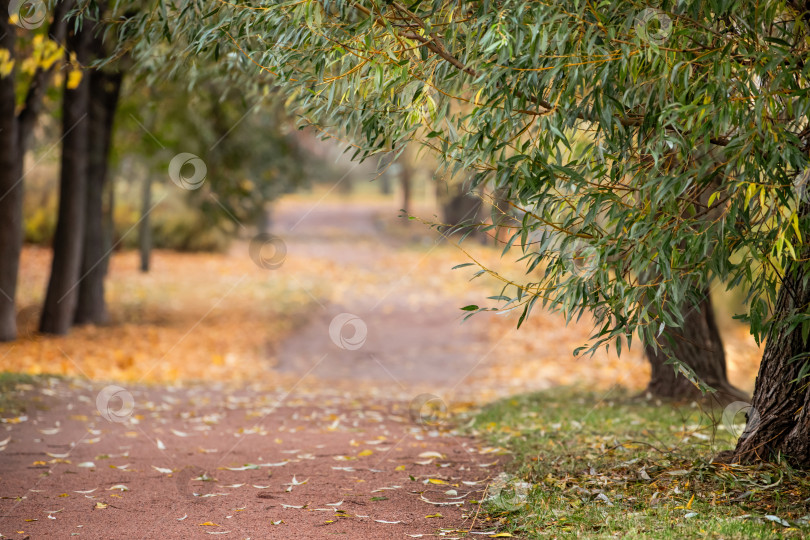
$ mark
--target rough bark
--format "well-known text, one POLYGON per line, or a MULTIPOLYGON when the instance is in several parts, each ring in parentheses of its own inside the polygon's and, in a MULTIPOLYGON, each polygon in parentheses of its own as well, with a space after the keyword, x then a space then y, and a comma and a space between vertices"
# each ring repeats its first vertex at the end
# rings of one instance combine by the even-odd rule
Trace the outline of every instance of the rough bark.
MULTIPOLYGON (((8 76, 0 78, 0 341, 9 341, 16 338, 16 315, 14 298, 16 294, 17 278, 22 237, 22 160, 18 142, 19 135, 15 107, 15 69, 8 76)), ((16 34, 7 16, 0 16, 0 48, 8 50, 13 54, 16 34)))
MULTIPOLYGON (((66 334, 73 323, 78 296, 85 222, 87 163, 89 77, 86 71, 76 89, 69 89, 66 84, 63 95, 63 134, 60 179, 60 193, 58 219, 54 238, 53 259, 40 327, 41 333, 66 334)), ((71 33, 68 38, 68 46, 76 55, 80 65, 88 65, 92 28, 87 25, 76 33, 71 33)))
POLYGON ((727 378, 726 361, 722 340, 717 326, 708 290, 706 290, 703 301, 696 307, 689 307, 684 314, 684 323, 682 328, 666 330, 658 340, 668 342, 670 346, 669 354, 691 367, 702 381, 717 392, 704 396, 698 388, 666 362, 667 358, 661 351, 649 346, 645 346, 645 353, 651 365, 652 375, 646 391, 656 397, 678 400, 707 399, 714 403, 722 405, 741 400, 747 400, 748 396, 742 391, 731 385, 727 378))
MULTIPOLYGON (((751 403, 753 412, 748 414, 748 424, 731 457, 734 462, 748 462, 774 459, 779 455, 784 456, 793 465, 805 469, 810 468, 810 388, 807 384, 807 378, 797 381, 803 365, 807 364, 810 344, 802 339, 802 325, 792 329, 783 326, 771 332, 767 339, 751 403)), ((794 263, 786 271, 774 310, 774 319, 784 321, 794 314, 806 314, 810 308, 810 281, 808 277, 808 270, 804 264, 794 263)), ((800 211, 804 220, 810 215, 810 204, 804 203, 800 211)), ((810 255, 810 250, 805 249, 801 257, 805 262, 810 255)))
POLYGON ((110 255, 105 240, 103 202, 103 196, 108 174, 108 161, 113 132, 113 122, 119 95, 122 77, 120 73, 106 73, 102 71, 93 71, 90 75, 90 98, 88 116, 88 152, 85 221, 81 275, 74 324, 106 324, 109 319, 104 292, 104 281, 106 270, 105 259, 110 255))

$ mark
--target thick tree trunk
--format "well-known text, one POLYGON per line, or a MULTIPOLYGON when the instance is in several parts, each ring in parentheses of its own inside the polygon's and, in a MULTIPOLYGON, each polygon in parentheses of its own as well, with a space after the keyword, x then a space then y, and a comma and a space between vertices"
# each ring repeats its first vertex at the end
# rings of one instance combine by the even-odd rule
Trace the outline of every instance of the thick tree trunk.
MULTIPOLYGON (((75 89, 69 89, 65 86, 63 97, 63 135, 60 180, 60 194, 58 220, 54 237, 54 254, 40 328, 43 333, 66 334, 73 323, 78 296, 85 222, 87 162, 89 83, 89 74, 85 71, 81 81, 75 89)), ((78 33, 69 37, 68 42, 70 49, 75 52, 80 65, 88 65, 92 28, 87 25, 78 33)))
MULTIPOLYGON (((15 80, 15 68, 10 74, 0 78, 0 341, 10 341, 16 338, 16 322, 15 299, 22 238, 22 158, 18 143, 19 135, 16 115, 15 80)), ((16 33, 4 11, 0 16, 0 49, 14 51, 16 33)))
POLYGON ((707 398, 716 404, 725 405, 734 401, 747 400, 748 396, 742 391, 731 385, 727 378, 726 361, 722 340, 716 323, 708 289, 703 300, 697 307, 690 307, 685 314, 683 328, 666 330, 659 340, 669 341, 671 355, 691 367, 702 381, 717 392, 705 396, 688 379, 674 369, 671 364, 666 364, 666 357, 660 350, 656 351, 650 346, 645 346, 645 353, 651 365, 652 372, 647 391, 655 397, 680 400, 702 399, 707 398))
MULTIPOLYGON (((797 380, 803 367, 807 364, 810 344, 802 338, 802 324, 793 329, 782 328, 768 336, 756 383, 746 428, 738 442, 731 459, 736 462, 748 462, 774 459, 780 454, 796 467, 810 469, 810 389, 807 378, 797 380)), ((774 319, 785 321, 792 315, 807 313, 810 306, 810 281, 808 277, 808 269, 800 264, 793 264, 786 271, 774 310, 774 319)), ((804 202, 802 215, 805 220, 810 213, 810 205, 804 202)), ((806 248, 801 258, 806 261, 810 253, 806 248)))
POLYGON ((106 324, 109 318, 104 293, 104 281, 106 268, 105 259, 110 255, 106 244, 103 217, 103 195, 108 173, 108 161, 112 137, 113 120, 117 106, 122 76, 119 72, 111 74, 95 70, 90 76, 90 97, 88 121, 88 150, 85 225, 80 285, 74 322, 78 324, 106 324))

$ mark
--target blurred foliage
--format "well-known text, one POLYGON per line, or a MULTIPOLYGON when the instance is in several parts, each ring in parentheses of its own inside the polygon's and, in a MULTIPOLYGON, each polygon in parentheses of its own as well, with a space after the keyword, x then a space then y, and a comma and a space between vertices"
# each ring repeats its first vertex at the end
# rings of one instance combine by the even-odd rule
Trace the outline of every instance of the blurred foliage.
POLYGON ((748 287, 746 321, 760 340, 774 323, 810 332, 810 316, 803 307, 774 319, 771 311, 784 271, 806 264, 799 247, 810 232, 810 217, 798 213, 800 190, 793 185, 809 164, 810 131, 805 120, 810 106, 805 58, 810 41, 807 22, 793 4, 772 0, 752 4, 738 0, 663 2, 655 9, 629 2, 528 3, 524 0, 457 2, 441 0, 409 5, 373 0, 270 3, 262 7, 204 0, 183 3, 155 0, 151 9, 111 29, 122 48, 146 65, 154 65, 156 52, 170 48, 174 54, 163 70, 201 80, 188 66, 216 60, 240 87, 258 94, 271 83, 282 86, 290 106, 331 136, 342 137, 358 157, 401 151, 405 141, 417 139, 437 153, 449 169, 475 171, 475 184, 490 183, 515 205, 520 221, 508 244, 527 264, 528 275, 517 281, 504 280, 504 289, 492 302, 528 316, 535 305, 562 311, 569 321, 592 311, 599 322, 587 350, 613 345, 621 351, 637 334, 653 345, 665 328, 683 325, 683 306, 698 304, 703 287, 719 281, 748 287), (639 275, 658 276, 641 284, 639 275))

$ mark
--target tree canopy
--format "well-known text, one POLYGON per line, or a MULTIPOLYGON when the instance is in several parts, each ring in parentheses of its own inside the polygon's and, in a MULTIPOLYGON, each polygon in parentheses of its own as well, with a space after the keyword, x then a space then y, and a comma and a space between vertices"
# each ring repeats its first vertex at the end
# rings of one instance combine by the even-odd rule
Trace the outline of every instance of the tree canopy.
MULTIPOLYGON (((720 282, 749 289, 749 310, 744 316, 759 339, 769 330, 781 277, 789 265, 806 263, 801 245, 810 228, 801 209, 810 140, 807 55, 810 37, 801 5, 782 2, 704 1, 663 2, 656 8, 633 2, 434 1, 413 3, 360 1, 232 2, 212 0, 175 3, 162 0, 114 28, 121 46, 137 58, 147 59, 166 38, 179 50, 173 69, 191 68, 203 57, 242 57, 228 73, 256 88, 278 84, 299 114, 331 136, 344 138, 360 158, 403 148, 405 140, 416 139, 438 154, 447 168, 476 171, 473 183, 503 188, 522 221, 506 248, 519 247, 530 271, 522 282, 508 281, 498 300, 527 315, 538 301, 573 318, 591 310, 599 321, 593 347, 615 342, 618 349, 636 333, 653 343, 665 328, 682 324, 681 304, 696 305, 703 285, 720 282)), ((810 315, 798 309, 775 322, 810 331, 810 315)))

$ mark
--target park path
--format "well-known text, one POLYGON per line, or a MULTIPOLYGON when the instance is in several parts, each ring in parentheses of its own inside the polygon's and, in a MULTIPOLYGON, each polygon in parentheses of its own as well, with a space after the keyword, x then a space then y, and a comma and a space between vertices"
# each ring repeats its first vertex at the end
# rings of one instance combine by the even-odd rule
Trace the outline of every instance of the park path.
MULTIPOLYGON (((460 306, 480 298, 480 292, 451 290, 442 275, 424 275, 419 266, 433 247, 411 248, 386 235, 379 207, 332 204, 281 206, 273 229, 284 241, 287 259, 308 260, 332 267, 326 293, 314 298, 312 314, 273 351, 276 384, 260 381, 236 389, 225 384, 181 386, 109 385, 73 379, 51 379, 43 388, 19 386, 13 397, 27 403, 25 416, 1 419, 0 438, 0 534, 10 538, 208 538, 213 535, 228 538, 401 538, 440 535, 450 538, 490 533, 497 528, 478 514, 486 487, 506 458, 502 451, 459 434, 445 413, 462 411, 475 402, 476 389, 468 383, 486 366, 494 346, 483 317, 460 324, 460 306), (400 257, 406 249, 413 249, 412 257, 400 257)), ((312 281, 312 276, 301 276, 302 288, 312 281)))

